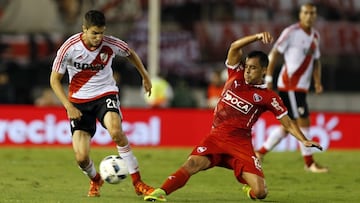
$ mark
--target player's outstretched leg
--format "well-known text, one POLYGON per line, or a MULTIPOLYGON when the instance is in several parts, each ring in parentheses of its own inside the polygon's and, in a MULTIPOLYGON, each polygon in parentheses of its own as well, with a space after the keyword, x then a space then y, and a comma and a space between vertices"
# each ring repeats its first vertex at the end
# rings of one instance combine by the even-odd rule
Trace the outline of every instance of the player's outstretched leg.
POLYGON ((151 202, 159 201, 163 202, 167 201, 166 198, 166 193, 163 189, 159 188, 157 190, 156 188, 153 192, 146 196, 144 198, 145 201, 153 201, 151 202))

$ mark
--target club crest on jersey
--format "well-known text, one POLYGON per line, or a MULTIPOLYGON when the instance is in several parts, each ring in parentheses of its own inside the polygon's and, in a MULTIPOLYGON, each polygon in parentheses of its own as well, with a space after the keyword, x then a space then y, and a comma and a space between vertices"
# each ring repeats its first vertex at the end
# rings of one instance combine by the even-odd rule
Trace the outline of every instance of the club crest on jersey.
POLYGON ((260 102, 262 99, 262 97, 256 93, 253 95, 254 102, 255 101, 256 102, 260 102))
POLYGON ((244 99, 236 95, 236 94, 229 90, 228 89, 225 93, 223 98, 222 99, 223 102, 229 105, 239 111, 245 114, 246 114, 250 111, 253 106, 254 105, 244 99))
POLYGON ((100 58, 103 63, 106 63, 108 59, 108 57, 109 57, 107 53, 102 52, 101 54, 100 52, 100 58))
POLYGON ((197 147, 197 151, 198 153, 202 153, 208 149, 205 147, 197 147))

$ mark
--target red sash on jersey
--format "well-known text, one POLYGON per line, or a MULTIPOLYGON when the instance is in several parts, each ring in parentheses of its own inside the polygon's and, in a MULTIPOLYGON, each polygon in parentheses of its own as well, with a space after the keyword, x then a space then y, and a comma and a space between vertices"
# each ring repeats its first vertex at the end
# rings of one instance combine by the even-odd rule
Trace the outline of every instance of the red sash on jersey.
MULTIPOLYGON (((284 73, 282 76, 282 77, 284 84, 285 87, 283 88, 286 90, 297 90, 297 85, 301 77, 307 69, 309 67, 309 63, 312 61, 313 53, 315 52, 316 46, 315 39, 313 39, 312 42, 309 47, 307 54, 302 63, 299 67, 291 77, 289 77, 287 70, 287 66, 285 63, 285 68, 284 73)), ((317 36, 313 37, 316 38, 316 37, 317 36)))
MULTIPOLYGON (((75 93, 86 83, 95 75, 96 75, 99 70, 95 71, 88 69, 86 69, 81 71, 74 75, 71 82, 70 81, 69 89, 69 93, 70 97, 75 93)), ((113 54, 112 49, 107 46, 103 46, 96 57, 91 64, 95 65, 98 64, 102 64, 106 65, 112 57, 109 57, 113 54)))

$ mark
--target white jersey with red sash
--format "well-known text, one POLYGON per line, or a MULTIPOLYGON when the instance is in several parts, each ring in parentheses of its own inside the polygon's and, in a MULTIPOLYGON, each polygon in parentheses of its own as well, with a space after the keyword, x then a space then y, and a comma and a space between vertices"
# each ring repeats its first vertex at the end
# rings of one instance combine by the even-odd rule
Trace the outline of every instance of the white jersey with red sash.
POLYGON ((320 47, 319 49, 320 35, 316 30, 312 29, 310 33, 306 33, 300 26, 298 22, 284 29, 274 46, 278 51, 284 55, 284 63, 280 72, 278 80, 277 86, 280 91, 294 91, 307 92, 310 86, 311 82, 311 75, 312 77, 314 59, 320 59, 320 47))
POLYGON ((106 95, 117 94, 119 90, 113 77, 112 64, 113 58, 117 55, 125 57, 129 56, 130 52, 127 43, 117 38, 110 36, 104 36, 101 45, 95 50, 89 50, 81 39, 82 33, 78 33, 67 39, 58 51, 53 64, 52 70, 62 74, 68 71, 69 79, 69 101, 76 103, 82 103, 94 100, 106 95))

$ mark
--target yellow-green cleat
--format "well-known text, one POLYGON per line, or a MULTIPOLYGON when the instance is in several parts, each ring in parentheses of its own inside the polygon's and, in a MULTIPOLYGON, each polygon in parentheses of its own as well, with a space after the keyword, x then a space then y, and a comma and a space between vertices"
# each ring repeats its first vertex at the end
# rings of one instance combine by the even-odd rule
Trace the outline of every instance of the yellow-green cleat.
POLYGON ((245 193, 248 198, 255 201, 256 199, 250 196, 252 195, 250 195, 251 187, 250 186, 245 184, 246 185, 243 185, 242 189, 244 193, 245 193))
POLYGON ((166 198, 166 194, 164 190, 159 188, 156 189, 151 193, 150 194, 145 196, 144 199, 145 201, 149 201, 153 202, 158 201, 164 202, 167 201, 166 198))

